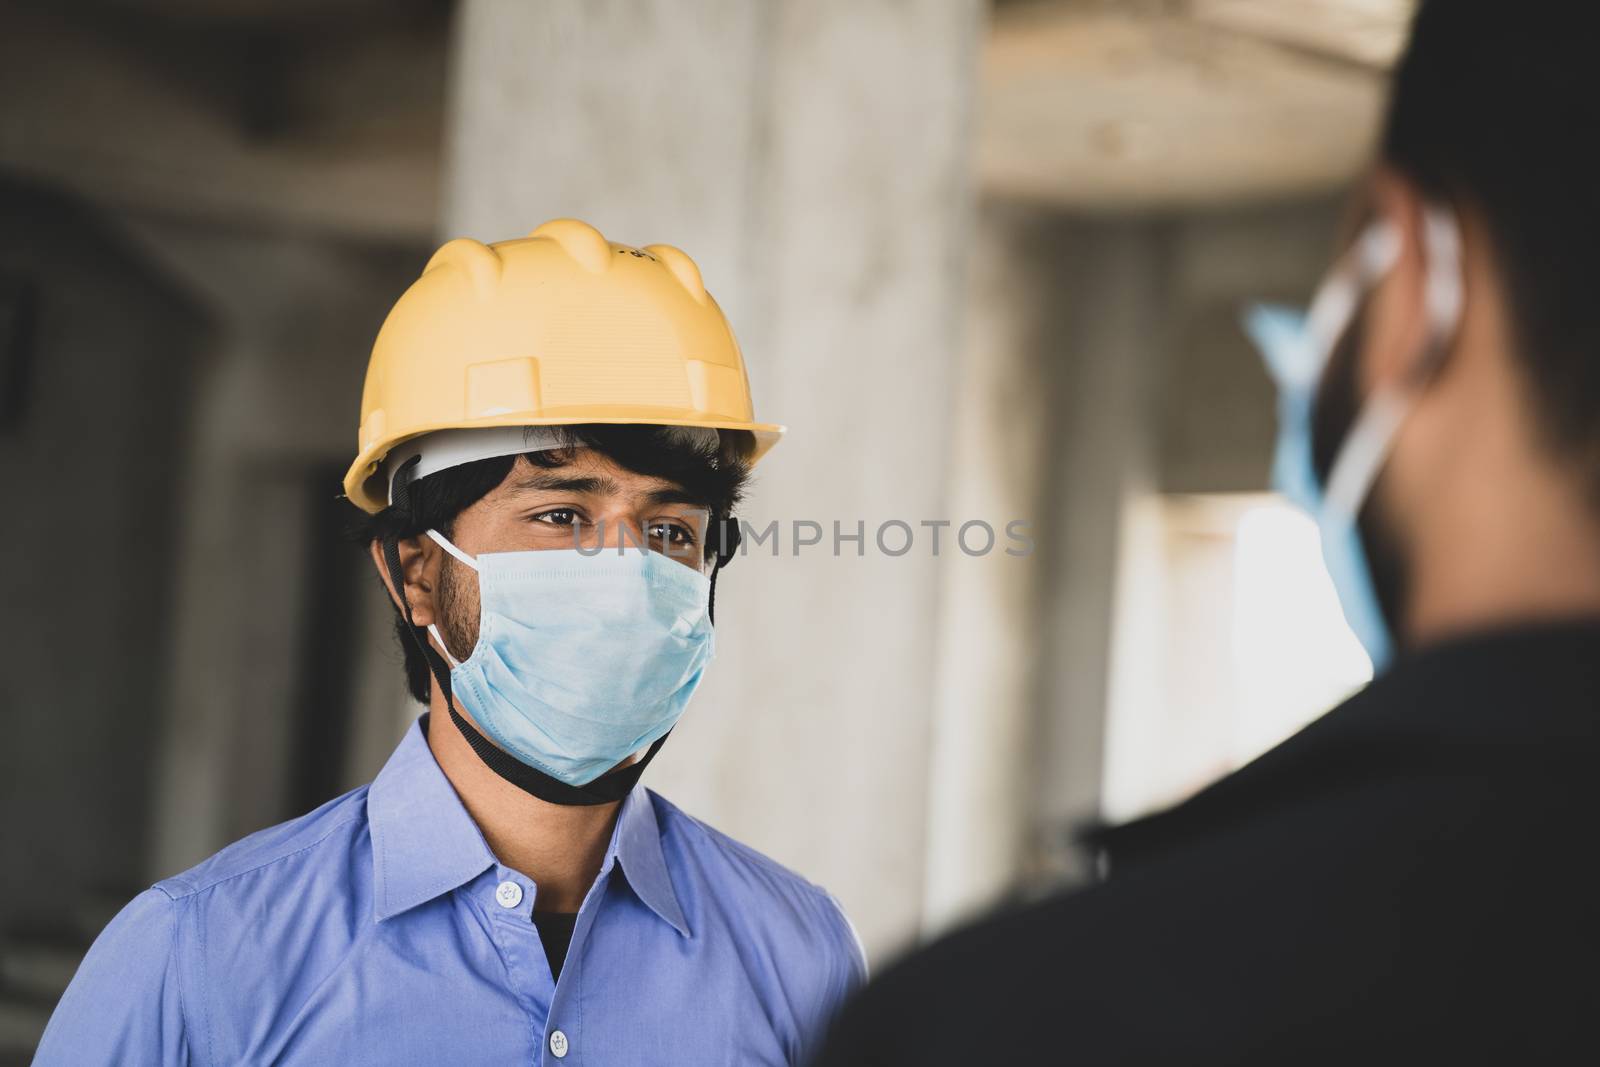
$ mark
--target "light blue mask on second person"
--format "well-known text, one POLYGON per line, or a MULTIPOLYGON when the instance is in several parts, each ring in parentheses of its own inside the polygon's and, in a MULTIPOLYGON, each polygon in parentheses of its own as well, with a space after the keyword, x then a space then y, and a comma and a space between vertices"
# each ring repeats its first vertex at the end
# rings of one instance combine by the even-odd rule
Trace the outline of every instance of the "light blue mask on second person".
POLYGON ((583 786, 669 732, 680 718, 715 651, 709 612, 710 581, 702 573, 654 551, 605 549, 591 554, 570 549, 468 555, 432 529, 427 534, 478 574, 480 605, 478 642, 466 661, 455 661, 435 627, 428 629, 452 663, 451 686, 460 705, 495 743, 523 762, 569 785, 583 786))
POLYGON ((1430 334, 1424 350, 1401 385, 1376 391, 1363 405, 1334 458, 1326 485, 1317 477, 1313 455, 1312 430, 1318 389, 1329 358, 1365 297, 1393 267, 1401 253, 1398 233, 1385 221, 1371 225, 1333 269, 1306 313, 1278 306, 1257 305, 1247 309, 1243 320, 1278 388, 1279 429, 1272 471, 1272 486, 1313 518, 1318 527, 1323 558, 1347 622, 1370 657, 1375 674, 1384 671, 1394 656, 1394 638, 1381 607, 1359 530, 1359 515, 1406 415, 1447 349, 1459 321, 1462 299, 1459 236, 1454 216, 1439 206, 1425 209, 1423 233, 1428 272, 1425 299, 1430 334))

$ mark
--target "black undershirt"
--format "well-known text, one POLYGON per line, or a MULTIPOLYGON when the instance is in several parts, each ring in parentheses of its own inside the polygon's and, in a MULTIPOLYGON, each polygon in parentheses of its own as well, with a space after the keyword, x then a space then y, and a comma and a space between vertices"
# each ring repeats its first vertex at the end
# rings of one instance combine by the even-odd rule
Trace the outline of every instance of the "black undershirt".
POLYGON ((544 912, 534 910, 532 918, 545 951, 553 979, 558 980, 575 929, 576 913, 544 912))

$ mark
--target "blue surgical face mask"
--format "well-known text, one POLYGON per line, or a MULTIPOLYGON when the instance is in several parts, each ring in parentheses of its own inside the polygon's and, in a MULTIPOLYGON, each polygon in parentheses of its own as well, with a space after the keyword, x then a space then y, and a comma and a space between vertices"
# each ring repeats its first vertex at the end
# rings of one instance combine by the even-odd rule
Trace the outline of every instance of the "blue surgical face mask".
POLYGON ((1400 255, 1400 236, 1390 223, 1378 222, 1366 229, 1329 275, 1307 313, 1261 304, 1245 313, 1245 327, 1262 352, 1268 370, 1278 387, 1279 430, 1272 472, 1272 486, 1313 518, 1319 530, 1323 558, 1347 621, 1371 659, 1375 673, 1383 671, 1394 657, 1394 637, 1379 600, 1357 520, 1408 412, 1447 351, 1461 316, 1462 290, 1458 228, 1454 216, 1439 206, 1425 208, 1423 233, 1428 272, 1424 302, 1430 331, 1424 348, 1400 383, 1381 388, 1365 401, 1335 455, 1326 484, 1317 476, 1313 455, 1312 427, 1318 392, 1330 356, 1367 294, 1392 270, 1400 255))
POLYGON ((435 627, 428 629, 451 662, 450 685, 458 702, 490 739, 519 760, 569 785, 585 785, 672 730, 698 685, 715 649, 708 609, 711 582, 703 574, 660 553, 634 548, 584 553, 575 549, 488 553, 473 559, 432 529, 429 536, 479 575, 480 614, 477 644, 465 661, 456 661, 435 627))

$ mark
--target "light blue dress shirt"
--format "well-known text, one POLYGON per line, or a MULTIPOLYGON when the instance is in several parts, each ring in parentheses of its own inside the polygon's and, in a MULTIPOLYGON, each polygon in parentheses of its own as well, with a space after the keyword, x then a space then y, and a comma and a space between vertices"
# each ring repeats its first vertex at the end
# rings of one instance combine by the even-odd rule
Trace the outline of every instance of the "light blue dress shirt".
POLYGON ((376 780, 297 819, 251 836, 136 897, 100 935, 55 1011, 34 1062, 41 1065, 178 1064, 588 1065, 596 1067, 796 1064, 810 1055, 837 1004, 864 978, 865 961, 850 925, 828 893, 695 820, 641 786, 625 799, 598 878, 582 904, 559 982, 554 982, 531 915, 538 890, 532 880, 498 862, 433 757, 420 724, 413 726, 376 780))

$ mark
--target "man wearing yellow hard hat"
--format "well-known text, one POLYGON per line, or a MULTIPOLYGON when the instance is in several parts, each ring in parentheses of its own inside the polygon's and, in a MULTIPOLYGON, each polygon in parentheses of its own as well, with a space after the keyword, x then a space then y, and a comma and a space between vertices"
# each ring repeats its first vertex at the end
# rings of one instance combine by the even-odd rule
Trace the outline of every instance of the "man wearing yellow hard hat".
POLYGON ((637 783, 694 693, 713 654, 714 580, 738 548, 734 510, 750 468, 783 431, 755 421, 745 368, 732 332, 689 257, 672 247, 615 245, 581 221, 555 220, 521 241, 447 243, 390 313, 372 350, 347 497, 364 512, 373 561, 394 601, 410 692, 427 707, 375 781, 300 818, 254 835, 137 897, 102 934, 56 1010, 37 1063, 795 1064, 807 1057, 836 1005, 862 979, 865 963, 851 927, 829 894, 704 825, 637 783))

